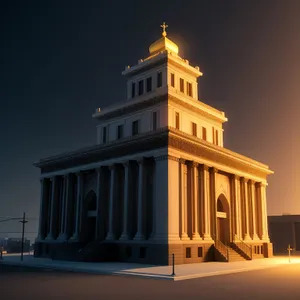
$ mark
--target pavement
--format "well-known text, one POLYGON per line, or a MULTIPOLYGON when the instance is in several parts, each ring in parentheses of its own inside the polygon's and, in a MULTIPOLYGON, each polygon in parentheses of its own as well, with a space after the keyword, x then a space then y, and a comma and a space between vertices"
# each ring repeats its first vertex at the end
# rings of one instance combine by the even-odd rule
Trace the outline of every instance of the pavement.
POLYGON ((261 259, 257 259, 250 261, 241 261, 228 263, 220 262, 210 262, 190 264, 175 265, 175 275, 172 275, 172 266, 160 266, 115 262, 103 262, 97 263, 81 262, 61 261, 44 258, 36 258, 32 255, 28 254, 24 255, 22 262, 20 258, 20 254, 4 254, 2 260, 0 260, 1 264, 18 266, 31 267, 53 270, 59 270, 75 272, 80 272, 106 275, 135 276, 145 278, 170 280, 175 281, 191 279, 212 276, 228 274, 271 268, 279 266, 294 264, 300 264, 300 256, 292 256, 289 262, 288 256, 278 256, 271 258, 261 259))

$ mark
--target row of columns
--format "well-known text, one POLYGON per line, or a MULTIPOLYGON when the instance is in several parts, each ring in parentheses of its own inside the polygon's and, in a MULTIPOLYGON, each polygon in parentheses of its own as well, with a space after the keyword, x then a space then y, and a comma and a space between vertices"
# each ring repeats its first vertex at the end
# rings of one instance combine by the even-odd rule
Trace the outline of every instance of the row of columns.
MULTIPOLYGON (((179 164, 180 205, 179 214, 180 223, 179 228, 180 239, 184 241, 189 240, 205 240, 209 241, 217 235, 216 218, 216 214, 217 210, 216 205, 217 201, 216 188, 216 173, 218 172, 215 168, 193 162, 180 159, 179 164), (190 201, 190 211, 189 208, 188 198, 190 201)), ((234 240, 235 236, 246 241, 260 239, 265 241, 269 241, 268 233, 266 203, 266 185, 260 182, 256 182, 234 175, 230 175, 230 190, 231 204, 228 219, 230 216, 230 229, 231 239, 234 240)))
MULTIPOLYGON (((164 235, 161 225, 165 226, 163 221, 157 221, 164 218, 162 206, 167 205, 173 199, 168 199, 168 192, 162 197, 169 179, 169 173, 164 174, 167 163, 161 164, 162 160, 169 159, 169 156, 156 158, 152 174, 154 187, 151 201, 152 209, 148 213, 145 207, 145 200, 146 194, 145 177, 147 170, 144 159, 137 160, 138 166, 136 218, 136 232, 134 236, 130 235, 129 228, 133 221, 129 216, 129 207, 134 198, 132 189, 133 183, 132 166, 129 161, 122 164, 124 171, 124 187, 122 191, 122 232, 117 236, 114 228, 116 212, 119 208, 116 204, 116 195, 119 191, 117 184, 117 164, 108 167, 110 175, 107 212, 101 208, 101 201, 106 201, 104 190, 106 182, 103 167, 96 168, 97 183, 96 188, 97 201, 96 222, 96 237, 112 241, 118 239, 125 241, 131 239, 139 241, 150 237, 145 235, 145 218, 152 218, 150 239, 154 239, 164 235), (108 214, 108 227, 106 233, 101 227, 106 214, 108 214), (156 200, 161 198, 166 204, 156 200)), ((191 240, 200 240, 211 241, 216 234, 216 169, 194 162, 177 159, 179 166, 178 180, 179 186, 179 224, 179 238, 184 241, 191 240)), ((43 240, 80 241, 80 231, 83 221, 83 191, 84 175, 81 171, 77 173, 41 179, 41 190, 40 219, 38 240, 43 240)), ((231 196, 230 215, 232 236, 236 235, 245 240, 256 239, 258 235, 260 239, 267 241, 268 237, 265 188, 265 184, 259 183, 232 175, 230 179, 231 196)))
MULTIPOLYGON (((40 212, 39 231, 37 240, 42 240, 79 241, 80 237, 80 231, 83 220, 83 172, 79 172, 60 176, 55 176, 51 178, 41 178, 40 212), (76 191, 74 194, 74 187, 75 181, 70 179, 76 174, 76 191), (62 186, 57 185, 62 181, 62 186), (59 235, 56 234, 59 227, 59 235), (60 189, 63 189, 60 195, 60 189)), ((114 229, 115 219, 115 210, 119 209, 116 204, 116 195, 120 192, 117 183, 117 168, 121 164, 114 164, 108 167, 110 174, 108 201, 108 212, 101 211, 101 201, 106 201, 103 189, 105 184, 104 179, 105 174, 102 167, 95 169, 97 175, 96 193, 97 197, 96 224, 96 236, 99 237, 103 234, 101 227, 105 213, 108 213, 108 229, 105 240, 114 240, 118 238, 121 240, 126 240, 130 239, 129 228, 129 223, 133 221, 129 217, 129 205, 133 198, 132 183, 133 183, 131 162, 127 161, 122 164, 124 168, 124 186, 122 198, 123 203, 122 222, 122 232, 120 237, 117 237, 114 229)), ((145 183, 146 169, 145 159, 142 158, 138 160, 138 186, 137 207, 137 231, 133 238, 136 241, 146 239, 144 218, 146 218, 145 199, 145 192, 146 188, 145 183)), ((152 232, 154 229, 154 225, 152 225, 152 232)))

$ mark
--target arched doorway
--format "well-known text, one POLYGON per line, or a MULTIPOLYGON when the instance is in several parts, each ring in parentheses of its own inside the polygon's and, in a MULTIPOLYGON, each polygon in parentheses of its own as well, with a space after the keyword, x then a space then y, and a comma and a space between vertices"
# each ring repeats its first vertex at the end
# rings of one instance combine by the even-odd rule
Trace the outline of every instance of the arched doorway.
POLYGON ((228 202, 226 198, 222 193, 218 198, 217 201, 216 221, 216 235, 217 237, 222 243, 227 244, 230 242, 230 228, 229 223, 230 225, 229 218, 229 207, 228 202))
POLYGON ((86 232, 86 236, 85 238, 87 242, 90 242, 96 239, 96 227, 97 207, 97 198, 95 192, 91 189, 86 196, 85 201, 87 209, 87 221, 86 232))

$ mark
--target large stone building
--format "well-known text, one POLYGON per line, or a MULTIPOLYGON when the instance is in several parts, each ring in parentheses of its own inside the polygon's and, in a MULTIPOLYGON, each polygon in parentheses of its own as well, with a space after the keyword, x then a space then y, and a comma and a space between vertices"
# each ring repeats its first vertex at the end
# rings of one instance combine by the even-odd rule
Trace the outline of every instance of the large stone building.
POLYGON ((266 198, 267 175, 274 173, 266 165, 231 151, 223 147, 223 123, 227 121, 224 113, 198 100, 198 79, 202 74, 199 68, 191 65, 188 60, 180 57, 178 46, 166 37, 165 25, 161 25, 163 29, 162 37, 150 46, 148 58, 140 59, 136 65, 126 67, 122 74, 127 81, 127 98, 116 105, 96 110, 92 117, 97 121, 97 142, 95 146, 41 160, 34 165, 41 169, 41 194, 39 234, 36 240, 35 256, 49 256, 55 259, 98 260, 113 260, 157 264, 169 264, 173 253, 177 264, 217 260, 227 261, 272 256, 272 247, 268 234, 266 198))

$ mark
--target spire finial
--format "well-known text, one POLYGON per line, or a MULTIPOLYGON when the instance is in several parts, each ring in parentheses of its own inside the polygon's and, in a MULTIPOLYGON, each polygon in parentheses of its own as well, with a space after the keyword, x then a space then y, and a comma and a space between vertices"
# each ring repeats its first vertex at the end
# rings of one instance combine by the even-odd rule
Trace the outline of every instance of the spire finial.
POLYGON ((163 29, 162 36, 165 37, 166 37, 167 34, 166 29, 166 28, 169 26, 165 24, 167 23, 163 22, 163 24, 159 26, 163 29))

